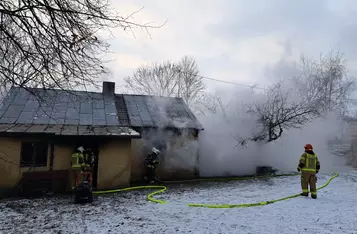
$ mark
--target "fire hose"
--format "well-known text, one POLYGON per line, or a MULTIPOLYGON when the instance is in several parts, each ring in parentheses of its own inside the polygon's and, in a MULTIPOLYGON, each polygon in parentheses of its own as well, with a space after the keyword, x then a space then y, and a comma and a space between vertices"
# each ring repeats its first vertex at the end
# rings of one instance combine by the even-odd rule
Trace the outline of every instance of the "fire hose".
MULTIPOLYGON (((263 206, 294 198, 299 197, 301 194, 292 195, 278 199, 253 203, 239 204, 192 204, 186 204, 191 207, 220 208, 243 208, 259 206, 263 206)), ((146 186, 141 186, 131 187, 120 189, 100 191, 93 191, 93 194, 99 195, 112 193, 123 192, 132 190, 145 189, 158 189, 158 190, 147 195, 147 200, 155 203, 164 204, 168 204, 168 202, 163 200, 152 198, 156 195, 162 193, 167 190, 167 187, 162 185, 148 185, 146 186)), ((273 178, 278 177, 295 176, 300 174, 298 172, 293 174, 285 174, 262 176, 245 177, 229 178, 215 178, 217 179, 204 178, 191 180, 179 181, 172 181, 177 182, 183 183, 181 182, 196 181, 223 181, 244 180, 248 180, 260 178, 273 178)), ((318 190, 322 189, 329 185, 332 180, 339 176, 338 172, 335 172, 324 184, 316 189, 318 190)), ((168 181, 160 181, 166 183, 173 183, 168 181)))

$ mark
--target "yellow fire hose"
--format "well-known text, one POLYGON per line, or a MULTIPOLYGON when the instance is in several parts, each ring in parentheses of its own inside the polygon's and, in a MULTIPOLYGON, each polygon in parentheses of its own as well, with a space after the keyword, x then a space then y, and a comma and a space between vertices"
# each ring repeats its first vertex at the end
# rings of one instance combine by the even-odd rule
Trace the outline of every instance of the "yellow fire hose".
MULTIPOLYGON (((262 206, 293 198, 299 197, 301 195, 299 194, 289 196, 274 200, 259 202, 255 203, 239 204, 187 204, 188 206, 193 207, 218 208, 242 208, 258 206, 262 206)), ((166 204, 169 203, 163 200, 155 199, 152 197, 167 190, 167 186, 151 185, 153 186, 139 186, 120 189, 101 191, 93 191, 93 194, 99 195, 101 194, 105 194, 121 192, 140 189, 160 189, 147 195, 147 200, 157 203, 162 204, 166 204)), ((278 175, 260 176, 248 177, 226 178, 214 178, 216 179, 204 178, 191 180, 179 181, 161 181, 165 183, 178 182, 201 181, 219 181, 246 180, 258 178, 269 178, 273 177, 294 176, 299 175, 299 173, 292 174, 284 174, 278 175)), ((316 190, 319 190, 325 187, 335 178, 339 175, 337 171, 321 186, 316 190)))

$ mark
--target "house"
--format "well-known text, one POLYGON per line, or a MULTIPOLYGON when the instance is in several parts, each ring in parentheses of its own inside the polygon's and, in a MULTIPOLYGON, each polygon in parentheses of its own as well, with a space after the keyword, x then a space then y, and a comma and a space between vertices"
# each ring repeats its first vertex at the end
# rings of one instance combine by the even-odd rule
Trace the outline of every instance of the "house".
MULTIPOLYGON (((172 172, 180 174, 175 166, 166 164, 165 160, 175 154, 175 145, 184 145, 182 136, 191 136, 190 139, 197 140, 198 132, 203 129, 196 118, 181 99, 137 95, 115 94, 115 83, 109 82, 103 82, 103 92, 93 92, 58 90, 28 89, 13 87, 0 105, 0 188, 9 189, 16 187, 31 188, 41 184, 49 189, 62 191, 69 188, 70 181, 69 170, 71 166, 71 155, 76 147, 83 144, 93 150, 98 159, 94 167, 93 184, 95 188, 102 189, 129 186, 132 181, 140 180, 144 169, 141 162, 149 147, 160 142, 164 145, 163 150, 163 165, 160 171, 161 179, 165 179, 165 175, 172 175, 172 172)), ((191 176, 197 176, 197 163, 180 173, 191 176)), ((192 161, 198 161, 198 149, 192 155, 192 161)))

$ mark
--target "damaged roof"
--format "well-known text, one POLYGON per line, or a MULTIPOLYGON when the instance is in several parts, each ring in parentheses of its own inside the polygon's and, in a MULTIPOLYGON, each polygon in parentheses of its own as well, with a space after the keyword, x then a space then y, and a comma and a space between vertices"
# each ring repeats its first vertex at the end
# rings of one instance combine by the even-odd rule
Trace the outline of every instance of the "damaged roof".
POLYGON ((202 129, 201 125, 182 99, 139 95, 115 94, 111 95, 95 92, 56 90, 55 89, 47 90, 33 88, 28 90, 21 88, 13 87, 0 104, 0 124, 4 128, 0 128, 0 132, 33 132, 34 125, 41 126, 36 128, 38 132, 51 132, 52 125, 58 125, 56 128, 56 134, 63 135, 74 135, 73 131, 78 135, 120 135, 118 134, 138 136, 138 133, 130 127, 164 127, 187 128, 202 129))
MULTIPOLYGON (((202 130, 203 128, 195 116, 184 102, 182 98, 164 97, 151 96, 141 95, 123 95, 124 102, 125 102, 129 118, 130 126, 135 127, 160 127, 185 128, 197 129, 202 130)), ((121 98, 118 95, 117 98, 121 98)))

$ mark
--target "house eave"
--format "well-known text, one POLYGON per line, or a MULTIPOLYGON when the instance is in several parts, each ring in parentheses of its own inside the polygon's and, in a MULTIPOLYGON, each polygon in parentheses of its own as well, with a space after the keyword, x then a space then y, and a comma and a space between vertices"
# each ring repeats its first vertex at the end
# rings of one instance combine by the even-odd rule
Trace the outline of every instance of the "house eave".
POLYGON ((92 126, 70 125, 46 125, 24 124, 0 124, 0 135, 5 136, 34 135, 39 135, 62 136, 75 136, 98 137, 125 138, 141 138, 141 134, 133 129, 128 127, 112 126, 92 126))

